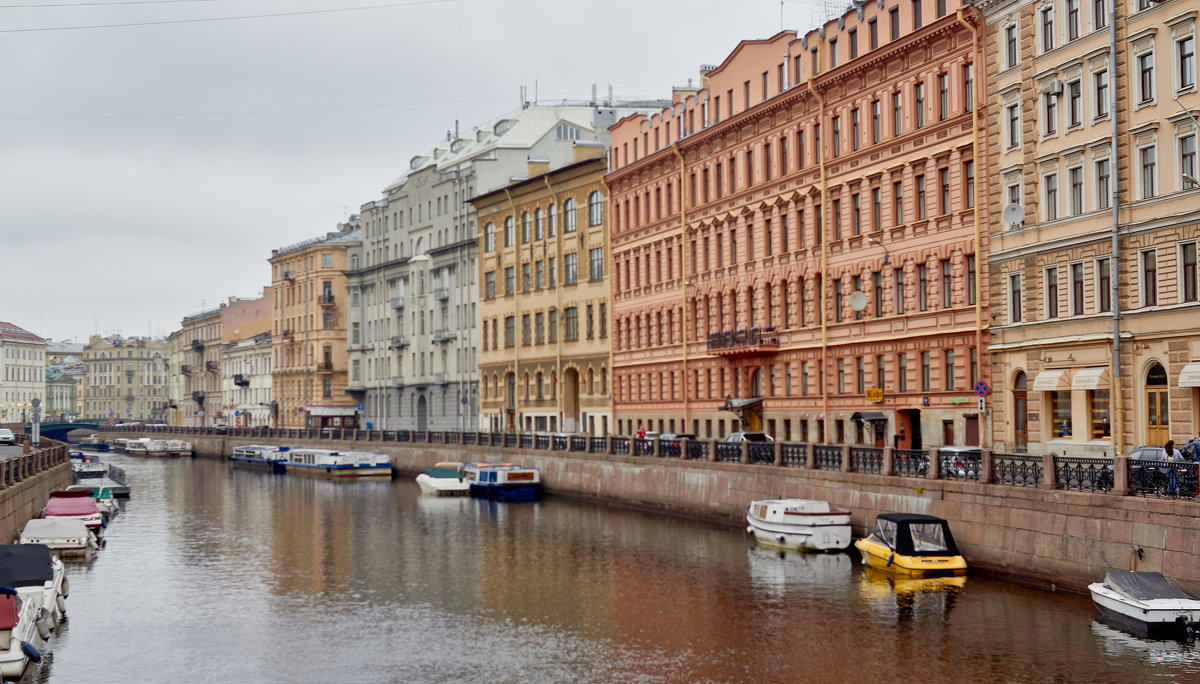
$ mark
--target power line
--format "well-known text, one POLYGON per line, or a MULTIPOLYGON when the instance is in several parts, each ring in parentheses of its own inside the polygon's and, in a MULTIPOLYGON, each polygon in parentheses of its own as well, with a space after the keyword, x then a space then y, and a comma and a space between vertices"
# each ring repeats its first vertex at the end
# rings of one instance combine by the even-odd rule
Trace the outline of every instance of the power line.
POLYGON ((393 8, 450 3, 460 0, 414 0, 407 2, 402 2, 379 5, 287 12, 251 15, 154 21, 53 27, 46 27, 15 29, 0 29, 0 33, 22 33, 79 30, 184 24, 271 18, 291 16, 314 15, 393 8))

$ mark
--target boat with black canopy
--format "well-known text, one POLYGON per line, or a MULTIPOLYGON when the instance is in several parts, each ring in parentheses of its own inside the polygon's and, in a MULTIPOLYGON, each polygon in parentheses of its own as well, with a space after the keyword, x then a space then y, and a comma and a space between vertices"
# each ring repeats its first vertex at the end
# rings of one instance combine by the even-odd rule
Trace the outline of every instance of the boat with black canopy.
POLYGON ((1113 571, 1106 574, 1104 581, 1091 584, 1089 588, 1094 604, 1102 616, 1137 635, 1152 638, 1193 638, 1200 625, 1200 601, 1172 584, 1160 572, 1126 571, 1113 571))

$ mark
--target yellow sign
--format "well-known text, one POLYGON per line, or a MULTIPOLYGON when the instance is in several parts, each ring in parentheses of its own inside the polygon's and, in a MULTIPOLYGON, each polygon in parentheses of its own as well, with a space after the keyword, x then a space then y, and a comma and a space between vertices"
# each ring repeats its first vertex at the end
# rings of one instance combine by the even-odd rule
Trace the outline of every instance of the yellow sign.
POLYGON ((866 389, 866 400, 873 402, 881 402, 883 399, 883 389, 881 388, 874 387, 866 389))

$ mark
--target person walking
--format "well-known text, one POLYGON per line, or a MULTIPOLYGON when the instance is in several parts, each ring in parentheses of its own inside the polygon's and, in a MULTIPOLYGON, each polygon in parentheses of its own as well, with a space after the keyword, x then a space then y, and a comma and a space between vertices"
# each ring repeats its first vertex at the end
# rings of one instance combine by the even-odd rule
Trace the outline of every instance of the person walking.
POLYGON ((643 424, 639 423, 636 433, 637 439, 644 439, 646 435, 646 431, 643 424))
POLYGON ((1183 459, 1179 450, 1175 449, 1173 440, 1169 440, 1164 444, 1165 459, 1169 464, 1166 469, 1168 477, 1167 490, 1167 494, 1173 496, 1178 494, 1177 468, 1174 464, 1182 461, 1183 459))

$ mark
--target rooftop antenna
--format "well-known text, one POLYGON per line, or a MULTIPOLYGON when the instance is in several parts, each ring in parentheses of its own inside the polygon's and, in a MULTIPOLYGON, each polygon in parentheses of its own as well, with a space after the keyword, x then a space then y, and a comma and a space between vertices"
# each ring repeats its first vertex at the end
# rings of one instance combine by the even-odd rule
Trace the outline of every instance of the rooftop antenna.
POLYGON ((780 0, 780 30, 782 31, 784 28, 784 0, 780 0))

